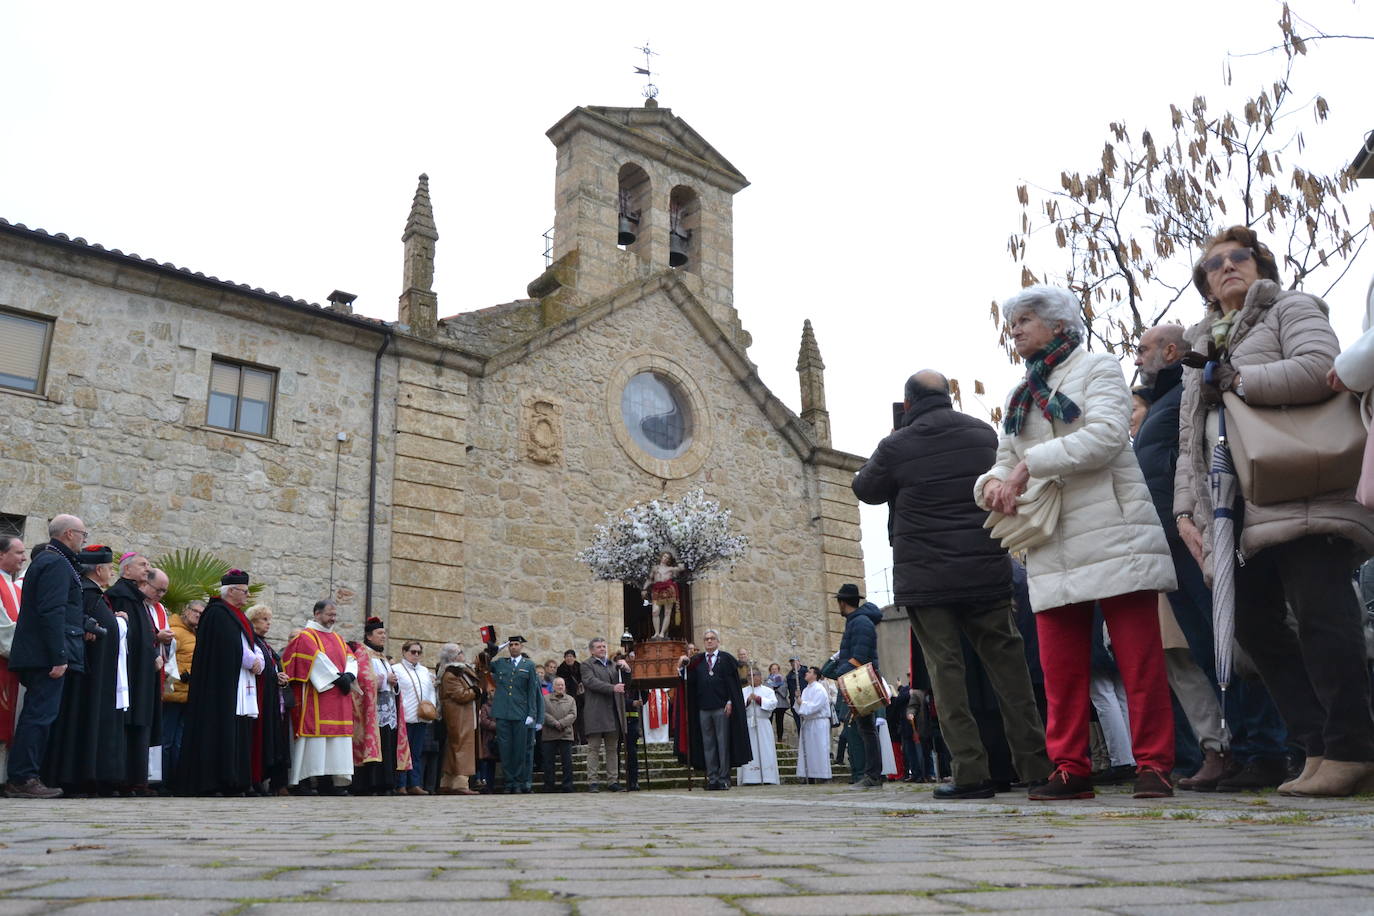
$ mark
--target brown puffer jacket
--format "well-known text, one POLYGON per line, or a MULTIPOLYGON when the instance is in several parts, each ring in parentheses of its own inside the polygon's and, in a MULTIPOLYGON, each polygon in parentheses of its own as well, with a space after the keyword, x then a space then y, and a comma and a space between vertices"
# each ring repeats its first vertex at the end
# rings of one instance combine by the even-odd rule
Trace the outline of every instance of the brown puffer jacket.
MULTIPOLYGON (((1274 282, 1260 279, 1250 287, 1229 343, 1232 364, 1239 370, 1246 402, 1255 406, 1303 405, 1323 402, 1333 394, 1325 378, 1341 348, 1328 319, 1328 306, 1319 298, 1302 292, 1282 289, 1274 282)), ((1333 535, 1348 539, 1360 549, 1352 564, 1374 552, 1374 514, 1356 503, 1353 488, 1306 499, 1261 506, 1245 502, 1241 554, 1249 558, 1263 549, 1314 534, 1333 535)), ((1210 582, 1213 514, 1208 473, 1211 457, 1206 438, 1207 409, 1200 399, 1202 371, 1185 368, 1180 413, 1180 450, 1175 479, 1174 512, 1191 514, 1202 533, 1206 553, 1205 574, 1210 582)), ((1212 320, 1220 314, 1213 308, 1205 319, 1187 330, 1186 339, 1194 350, 1206 352, 1212 320)))

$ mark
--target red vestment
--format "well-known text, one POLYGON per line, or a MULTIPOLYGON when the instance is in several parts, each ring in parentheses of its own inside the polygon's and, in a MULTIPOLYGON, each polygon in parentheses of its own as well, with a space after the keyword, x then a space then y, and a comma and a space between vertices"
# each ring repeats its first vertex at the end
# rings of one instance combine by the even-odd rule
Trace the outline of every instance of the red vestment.
POLYGON ((353 706, 351 696, 331 687, 320 693, 308 679, 317 654, 324 653, 341 674, 345 671, 349 652, 343 640, 337 633, 307 628, 287 645, 284 654, 284 667, 292 687, 295 703, 290 712, 295 737, 351 737, 353 733, 353 706))
MULTIPOLYGON (((0 743, 8 744, 12 740, 16 716, 20 682, 17 674, 8 671, 8 658, 0 657, 0 743)), ((0 607, 10 625, 17 622, 22 591, 19 585, 12 584, 0 576, 0 607)))

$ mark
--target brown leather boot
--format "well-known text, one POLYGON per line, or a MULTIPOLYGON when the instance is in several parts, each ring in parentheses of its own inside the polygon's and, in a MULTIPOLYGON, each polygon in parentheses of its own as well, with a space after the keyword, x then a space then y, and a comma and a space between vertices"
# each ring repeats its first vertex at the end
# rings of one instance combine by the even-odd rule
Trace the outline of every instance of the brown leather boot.
POLYGON ((1354 794, 1374 791, 1374 762, 1336 761, 1328 758, 1323 761, 1314 775, 1291 790, 1292 794, 1304 797, 1346 797, 1354 794))
POLYGON ((1277 788, 1278 794, 1289 796, 1298 794, 1295 790, 1300 789, 1301 785, 1315 775, 1325 758, 1321 756, 1308 756, 1305 761, 1300 775, 1281 784, 1277 788))
POLYGON ((1204 760, 1200 769, 1191 776, 1178 780, 1177 787, 1184 790, 1206 792, 1215 791, 1217 784, 1230 769, 1232 761, 1229 751, 1219 751, 1204 749, 1204 760))

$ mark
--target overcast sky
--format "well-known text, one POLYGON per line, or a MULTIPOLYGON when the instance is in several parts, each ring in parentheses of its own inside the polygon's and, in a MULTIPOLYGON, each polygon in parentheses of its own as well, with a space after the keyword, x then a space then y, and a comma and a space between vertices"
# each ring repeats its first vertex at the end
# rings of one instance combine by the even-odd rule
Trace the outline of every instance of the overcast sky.
MULTIPOLYGON (((1079 0, 1027 3, 405 3, 10 3, 1 4, 0 217, 320 303, 335 287, 357 294, 359 312, 394 320, 401 275, 401 233, 419 172, 428 172, 440 238, 436 274, 441 316, 520 298, 543 267, 541 234, 553 224, 554 150, 543 132, 576 105, 642 105, 636 45, 652 42, 661 104, 685 119, 751 180, 735 204, 735 299, 763 379, 792 409, 800 409, 795 364, 802 320, 811 318, 822 351, 836 448, 867 455, 890 427, 890 407, 907 375, 925 365, 988 387, 987 406, 998 405, 1018 375, 999 350, 988 304, 1018 289, 1020 268, 1007 255, 1007 239, 1019 226, 1018 183, 1056 185, 1061 169, 1091 169, 1098 161, 1110 120, 1164 133, 1169 105, 1206 94, 1214 110, 1281 73, 1279 56, 1235 59, 1232 91, 1221 83, 1225 57, 1276 45, 1279 5, 1265 0, 1162 0, 1146 5, 1079 0)), ((1316 45, 1298 72, 1299 94, 1322 93, 1331 105, 1330 121, 1307 129, 1306 167, 1324 173, 1347 164, 1374 121, 1368 62, 1374 41, 1316 45)), ((1329 32, 1374 33, 1370 7, 1346 0, 1299 2, 1296 12, 1329 32)), ((1328 299, 1342 340, 1358 335, 1373 257, 1367 256, 1328 299)), ((869 590, 880 600, 890 559, 882 509, 863 514, 869 590)), ((1357 225, 1374 201, 1372 181, 1347 197, 1357 225)))

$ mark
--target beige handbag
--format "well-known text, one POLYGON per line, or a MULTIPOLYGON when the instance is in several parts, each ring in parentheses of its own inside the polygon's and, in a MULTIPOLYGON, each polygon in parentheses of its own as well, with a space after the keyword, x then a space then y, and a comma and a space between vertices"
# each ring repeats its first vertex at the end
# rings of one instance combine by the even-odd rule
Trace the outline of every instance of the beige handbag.
POLYGON ((1359 480, 1368 433, 1362 421, 1357 397, 1343 392, 1319 404, 1275 407, 1252 406, 1229 390, 1223 394, 1227 440, 1245 500, 1255 505, 1268 505, 1307 498, 1354 487, 1359 480))
POLYGON ((983 525, 1010 552, 1016 553, 1044 544, 1052 538, 1060 515, 1062 500, 1062 482, 1056 478, 1048 479, 1031 479, 1025 492, 1017 498, 1017 514, 1009 516, 996 511, 991 512, 983 525))

